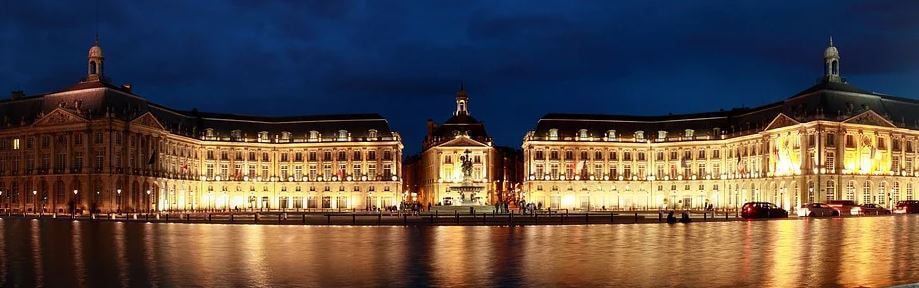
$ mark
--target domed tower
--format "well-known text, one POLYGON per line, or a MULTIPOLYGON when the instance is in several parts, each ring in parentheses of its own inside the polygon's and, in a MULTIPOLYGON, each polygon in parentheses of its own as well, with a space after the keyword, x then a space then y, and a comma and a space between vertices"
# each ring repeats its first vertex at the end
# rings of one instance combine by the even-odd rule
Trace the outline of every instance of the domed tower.
POLYGON ((464 89, 464 85, 462 82, 460 89, 456 94, 456 110, 454 114, 456 116, 469 116, 468 107, 468 96, 464 89))
POLYGON ((88 55, 88 72, 87 81, 100 81, 103 77, 103 64, 104 60, 103 53, 102 49, 99 44, 98 37, 97 37, 93 45, 89 50, 88 55))
POLYGON ((825 67, 825 74, 824 76, 825 80, 833 82, 841 82, 839 67, 839 59, 840 61, 839 53, 837 49, 834 45, 831 36, 829 42, 829 47, 826 48, 824 53, 825 67))

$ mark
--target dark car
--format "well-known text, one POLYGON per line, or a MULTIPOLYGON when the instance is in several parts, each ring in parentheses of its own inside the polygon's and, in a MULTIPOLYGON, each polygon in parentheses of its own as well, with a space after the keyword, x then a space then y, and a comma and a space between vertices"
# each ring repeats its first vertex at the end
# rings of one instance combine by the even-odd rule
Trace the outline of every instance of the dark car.
POLYGON ((907 200, 903 201, 899 201, 892 213, 904 214, 908 214, 919 213, 919 200, 907 200))
POLYGON ((742 218, 746 219, 765 218, 788 218, 788 212, 772 203, 766 202, 747 202, 742 207, 741 214, 742 218))

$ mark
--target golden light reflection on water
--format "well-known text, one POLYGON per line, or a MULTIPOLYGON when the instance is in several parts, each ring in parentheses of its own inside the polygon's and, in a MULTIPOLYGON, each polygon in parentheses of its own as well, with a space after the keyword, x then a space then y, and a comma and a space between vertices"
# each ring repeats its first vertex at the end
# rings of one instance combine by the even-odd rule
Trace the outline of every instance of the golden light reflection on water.
POLYGON ((672 286, 735 287, 755 286, 788 287, 811 286, 885 286, 919 281, 919 225, 919 214, 910 216, 677 224, 504 227, 330 227, 114 223, 108 222, 30 221, 5 219, 0 222, 0 280, 22 286, 54 285, 94 287, 109 286, 289 286, 312 287, 369 286, 592 286, 622 286, 649 287, 672 286))

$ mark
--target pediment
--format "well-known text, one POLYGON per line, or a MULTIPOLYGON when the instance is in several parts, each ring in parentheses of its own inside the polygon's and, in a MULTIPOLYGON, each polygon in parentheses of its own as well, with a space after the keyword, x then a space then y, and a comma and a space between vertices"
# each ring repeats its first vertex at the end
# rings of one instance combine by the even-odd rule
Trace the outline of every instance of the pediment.
POLYGON ((157 118, 151 113, 147 112, 138 117, 131 121, 131 125, 136 125, 143 126, 155 129, 165 130, 165 128, 157 118))
POLYGON ((766 131, 800 124, 800 122, 788 116, 783 113, 779 113, 767 126, 766 131))
POLYGON ((55 126, 73 124, 81 124, 89 122, 87 119, 79 115, 61 108, 57 108, 51 111, 40 118, 33 124, 33 127, 40 127, 55 126))
POLYGON ((475 140, 465 136, 458 136, 458 137, 436 146, 441 147, 467 147, 471 146, 476 147, 489 147, 489 145, 475 140))
POLYGON ((868 110, 843 121, 843 123, 857 124, 875 126, 895 128, 897 127, 894 124, 872 110, 868 110))

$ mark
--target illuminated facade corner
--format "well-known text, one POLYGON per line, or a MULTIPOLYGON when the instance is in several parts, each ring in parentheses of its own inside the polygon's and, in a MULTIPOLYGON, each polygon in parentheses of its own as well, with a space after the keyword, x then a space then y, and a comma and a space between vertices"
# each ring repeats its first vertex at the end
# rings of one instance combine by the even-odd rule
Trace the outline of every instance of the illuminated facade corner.
POLYGON ((914 199, 913 188, 916 184, 917 141, 919 134, 919 101, 887 96, 861 90, 844 82, 839 73, 839 52, 833 45, 825 52, 826 74, 817 84, 780 102, 754 108, 684 115, 634 116, 570 114, 546 114, 523 139, 525 179, 523 194, 531 201, 552 208, 587 209, 702 209, 710 205, 716 208, 737 208, 747 201, 768 201, 790 210, 805 203, 844 199, 892 206, 897 200, 914 199))
POLYGON ((15 93, 11 99, 0 101, 0 110, 5 115, 0 132, 0 190, 5 192, 0 208, 18 212, 40 211, 66 213, 74 211, 118 212, 197 210, 255 210, 348 209, 361 210, 399 205, 402 200, 402 136, 390 129, 387 120, 375 114, 280 117, 265 117, 175 110, 155 104, 133 93, 130 85, 112 86, 102 72, 102 51, 97 42, 89 51, 88 76, 74 86, 59 92, 27 97, 22 93, 15 93))

